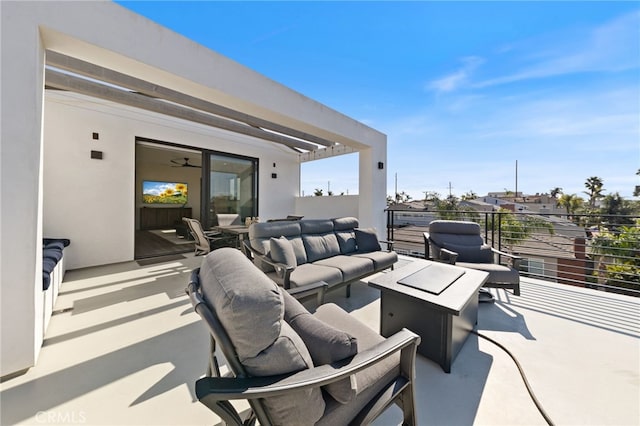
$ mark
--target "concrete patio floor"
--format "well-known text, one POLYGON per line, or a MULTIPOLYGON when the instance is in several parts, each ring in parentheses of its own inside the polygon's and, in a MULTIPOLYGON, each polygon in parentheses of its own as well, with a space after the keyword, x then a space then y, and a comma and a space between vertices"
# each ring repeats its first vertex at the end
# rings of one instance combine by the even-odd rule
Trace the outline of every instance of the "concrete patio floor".
MULTIPOLYGON (((193 386, 207 366, 208 333, 183 292, 190 272, 203 259, 189 254, 183 259, 143 267, 131 262, 67 272, 37 365, 24 374, 0 384, 0 424, 171 425, 218 425, 219 419, 195 399, 193 386)), ((640 299, 531 279, 522 278, 522 295, 518 297, 502 290, 492 290, 497 299, 496 304, 480 304, 477 331, 505 345, 520 362, 539 401, 556 425, 640 425, 640 299)), ((512 359, 493 343, 473 335, 467 341, 448 374, 431 361, 418 355, 416 370, 417 413, 420 425, 546 425, 531 399, 512 359)), ((362 282, 354 284, 350 300, 341 291, 328 293, 327 302, 337 303, 377 331, 379 320, 379 293, 362 282)), ((376 425, 400 424, 399 410, 392 408, 376 421, 376 425)), ((403 256, 398 267, 412 260, 403 256)))

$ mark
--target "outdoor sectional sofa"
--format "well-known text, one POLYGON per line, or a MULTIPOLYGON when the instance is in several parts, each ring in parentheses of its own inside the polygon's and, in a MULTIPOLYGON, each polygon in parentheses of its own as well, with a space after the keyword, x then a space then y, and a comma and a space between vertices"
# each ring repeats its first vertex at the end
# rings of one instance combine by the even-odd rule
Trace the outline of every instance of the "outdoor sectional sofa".
POLYGON ((64 250, 70 243, 70 239, 58 238, 43 238, 42 267, 43 272, 42 289, 44 294, 43 303, 43 332, 46 331, 57 297, 66 269, 63 254, 64 250))
POLYGON ((348 297, 350 293, 350 284, 369 275, 391 267, 397 262, 399 256, 392 250, 391 242, 381 241, 387 244, 387 250, 382 249, 375 230, 371 228, 359 228, 358 218, 344 216, 343 218, 269 222, 252 224, 249 229, 249 239, 244 242, 245 252, 263 272, 286 289, 295 289, 324 282, 330 290, 346 285, 348 297))

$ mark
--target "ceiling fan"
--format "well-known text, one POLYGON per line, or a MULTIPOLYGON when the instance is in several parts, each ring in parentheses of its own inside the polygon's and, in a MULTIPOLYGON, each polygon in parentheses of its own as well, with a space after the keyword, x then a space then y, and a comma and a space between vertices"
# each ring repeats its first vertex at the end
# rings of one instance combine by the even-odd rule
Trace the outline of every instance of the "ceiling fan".
POLYGON ((200 168, 202 167, 198 165, 194 165, 189 163, 189 158, 187 157, 183 157, 185 158, 173 159, 169 161, 174 164, 170 167, 187 167, 200 168))

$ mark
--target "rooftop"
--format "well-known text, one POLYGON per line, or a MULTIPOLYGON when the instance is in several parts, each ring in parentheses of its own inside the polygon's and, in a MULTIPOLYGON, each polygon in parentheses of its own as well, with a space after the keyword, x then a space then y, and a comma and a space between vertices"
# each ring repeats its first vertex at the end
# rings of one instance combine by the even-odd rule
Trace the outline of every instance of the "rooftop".
MULTIPOLYGON (((132 262, 68 271, 37 364, 25 374, 1 383, 1 424, 82 423, 92 425, 156 425, 217 424, 219 419, 195 399, 193 385, 206 370, 208 341, 207 332, 183 291, 190 271, 199 265, 202 258, 189 254, 179 259, 145 266, 132 262)), ((640 299, 522 277, 521 297, 502 290, 491 289, 497 299, 494 304, 480 304, 477 331, 507 347, 521 364, 538 400, 555 424, 606 425, 639 425, 640 417, 640 299)), ((513 360, 493 343, 473 335, 467 341, 447 375, 433 362, 418 355, 416 371, 418 421, 422 425, 541 425, 546 423, 528 394, 513 360)), ((327 302, 337 303, 377 331, 379 322, 379 292, 362 282, 353 285, 352 298, 346 299, 343 291, 329 292, 327 302)), ((399 410, 391 409, 375 422, 379 425, 400 424, 399 410)), ((398 268, 413 260, 402 255, 398 268)))

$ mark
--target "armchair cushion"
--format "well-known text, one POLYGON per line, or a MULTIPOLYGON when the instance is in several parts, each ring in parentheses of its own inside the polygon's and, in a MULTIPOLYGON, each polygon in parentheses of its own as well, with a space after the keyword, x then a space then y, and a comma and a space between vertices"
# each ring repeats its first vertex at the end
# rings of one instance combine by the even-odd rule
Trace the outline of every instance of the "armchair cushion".
POLYGON ((443 245, 444 248, 452 251, 458 253, 457 262, 480 263, 493 263, 493 253, 490 246, 484 244, 480 246, 471 246, 454 244, 445 242, 443 245))
MULTIPOLYGON (((214 309, 220 321, 230 338, 241 362, 249 374, 257 376, 284 374, 312 367, 313 361, 302 339, 284 320, 284 302, 278 286, 258 269, 245 267, 247 260, 237 250, 230 248, 222 248, 215 251, 217 256, 208 256, 204 258, 200 271, 200 276, 204 298, 214 309)), ((269 408, 275 424, 311 424, 321 417, 325 407, 321 392, 318 388, 309 391, 287 396, 267 398, 264 402, 269 408), (299 410, 302 405, 306 410, 299 410)))
POLYGON ((371 228, 354 228, 356 242, 359 252, 367 252, 380 251, 381 247, 378 241, 377 233, 375 229, 371 228))
MULTIPOLYGON (((329 364, 352 356, 357 353, 357 339, 349 334, 329 325, 310 314, 296 299, 287 292, 282 291, 285 304, 284 318, 298 334, 305 344, 315 365, 329 364)), ((347 379, 327 385, 323 388, 337 401, 341 403, 349 403, 356 394, 355 377, 347 379)))

